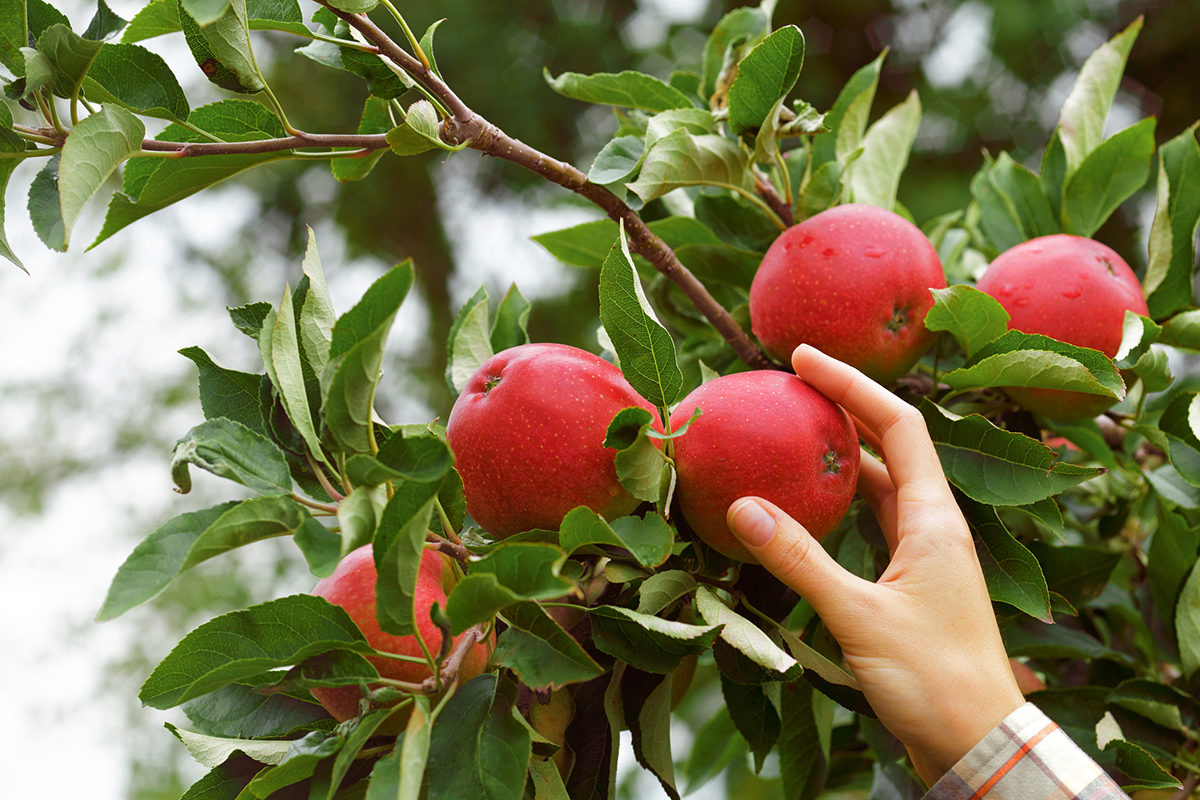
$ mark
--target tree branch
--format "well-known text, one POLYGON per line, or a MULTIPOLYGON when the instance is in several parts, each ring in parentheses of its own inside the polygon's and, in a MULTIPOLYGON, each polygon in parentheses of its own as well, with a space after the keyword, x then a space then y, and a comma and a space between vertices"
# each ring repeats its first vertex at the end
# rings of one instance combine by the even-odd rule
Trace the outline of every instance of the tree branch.
POLYGON ((795 222, 791 205, 783 198, 779 194, 775 186, 771 183, 770 179, 758 169, 754 167, 755 189, 758 194, 774 212, 786 226, 791 226, 795 222))
POLYGON ((729 343, 742 361, 753 368, 778 368, 681 262, 670 247, 651 231, 634 211, 622 200, 605 187, 589 181, 586 175, 571 165, 554 159, 511 137, 470 109, 440 78, 392 40, 367 17, 330 9, 356 29, 387 58, 395 63, 442 103, 451 116, 442 122, 442 137, 448 144, 464 144, 482 153, 517 164, 552 182, 584 197, 602 209, 615 221, 623 221, 629 236, 631 251, 641 255, 679 287, 695 306, 729 343))

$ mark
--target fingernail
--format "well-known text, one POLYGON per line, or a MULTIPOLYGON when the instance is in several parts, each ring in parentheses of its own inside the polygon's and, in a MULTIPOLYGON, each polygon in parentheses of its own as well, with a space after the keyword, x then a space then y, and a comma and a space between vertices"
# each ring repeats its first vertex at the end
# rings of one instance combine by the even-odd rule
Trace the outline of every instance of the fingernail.
POLYGON ((744 543, 753 547, 762 547, 768 543, 776 529, 776 521, 763 507, 753 500, 746 500, 736 506, 729 515, 729 523, 744 543))

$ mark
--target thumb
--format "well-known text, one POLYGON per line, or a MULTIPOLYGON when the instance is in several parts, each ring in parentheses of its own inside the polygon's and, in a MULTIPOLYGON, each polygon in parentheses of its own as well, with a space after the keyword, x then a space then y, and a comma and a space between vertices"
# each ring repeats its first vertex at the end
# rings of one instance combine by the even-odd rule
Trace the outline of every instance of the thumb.
POLYGON ((756 559, 773 574, 809 602, 823 619, 841 607, 848 594, 857 590, 858 579, 838 564, 811 535, 807 530, 789 515, 770 502, 756 497, 745 497, 734 502, 727 511, 727 526, 756 559))

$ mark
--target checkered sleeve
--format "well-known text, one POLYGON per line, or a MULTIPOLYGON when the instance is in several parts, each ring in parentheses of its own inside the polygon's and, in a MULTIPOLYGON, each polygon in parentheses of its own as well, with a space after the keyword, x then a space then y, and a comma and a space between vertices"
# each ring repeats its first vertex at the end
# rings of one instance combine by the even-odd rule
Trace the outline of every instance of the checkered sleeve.
POLYGON ((951 771, 941 778, 925 796, 925 800, 1076 800, 1129 800, 1112 779, 1053 722, 1031 703, 1027 703, 1011 714, 970 751, 951 771))

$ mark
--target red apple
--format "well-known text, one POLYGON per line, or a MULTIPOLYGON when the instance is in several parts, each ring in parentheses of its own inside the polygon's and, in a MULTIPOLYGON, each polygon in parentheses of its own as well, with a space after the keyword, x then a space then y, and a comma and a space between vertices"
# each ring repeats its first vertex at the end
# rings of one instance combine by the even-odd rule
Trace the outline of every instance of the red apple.
POLYGON ((583 504, 609 520, 631 513, 640 503, 619 484, 614 464, 616 450, 603 447, 607 427, 619 410, 636 405, 657 414, 652 404, 638 395, 616 366, 584 350, 560 344, 527 344, 503 351, 486 361, 469 381, 450 413, 445 433, 463 481, 467 510, 478 524, 498 539, 532 529, 557 530, 568 511, 583 504))
MULTIPOLYGON (((1145 316, 1149 313, 1137 278, 1124 260, 1110 248, 1096 241, 1072 235, 1058 234, 1031 239, 1002 253, 991 263, 977 287, 997 300, 1010 315, 1009 329, 1048 336, 1063 342, 1100 351, 1111 359, 1117 354, 1121 342, 1126 309, 1145 316)), ((1097 416, 1116 401, 1099 395, 1048 389, 1014 387, 1005 389, 1017 403, 1038 414, 1059 419, 1076 419, 1097 416)))
POLYGON ((729 557, 746 562, 757 562, 728 528, 725 515, 733 501, 751 494, 771 501, 798 520, 814 537, 821 539, 837 527, 855 495, 860 456, 857 433, 847 413, 794 374, 765 370, 733 374, 708 381, 689 394, 677 407, 671 418, 672 430, 678 429, 699 406, 703 413, 674 444, 674 457, 678 473, 677 494, 682 514, 694 532, 710 546, 729 557))
POLYGON ((853 366, 880 383, 889 384, 909 370, 928 349, 935 335, 924 327, 925 315, 934 303, 930 288, 945 288, 945 277, 937 252, 919 228, 891 211, 870 205, 848 204, 828 209, 788 229, 771 244, 752 283, 748 301, 753 333, 768 351, 786 364, 797 346, 805 342, 853 366))
MULTIPOLYGON (((381 631, 376 616, 376 574, 372 545, 365 545, 351 552, 341 560, 333 574, 317 583, 312 593, 346 610, 374 650, 423 658, 424 654, 415 635, 397 636, 381 631)), ((448 590, 454 584, 455 576, 448 558, 433 550, 423 550, 415 591, 416 626, 425 644, 435 656, 441 650, 442 632, 429 618, 429 609, 435 602, 445 608, 448 590)), ((312 689, 311 693, 333 717, 341 721, 357 716, 362 695, 358 685, 312 689)), ((431 675, 427 664, 396 660, 378 656, 367 656, 383 678, 415 683, 423 681, 431 675)), ((486 670, 489 654, 489 644, 481 642, 474 646, 463 661, 458 674, 460 685, 486 670)), ((404 729, 408 714, 400 714, 401 719, 389 718, 380 732, 397 733, 404 729)), ((456 644, 465 633, 454 639, 456 644)))

